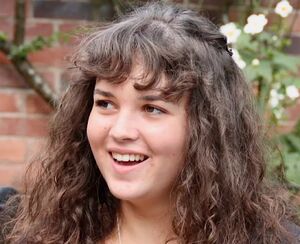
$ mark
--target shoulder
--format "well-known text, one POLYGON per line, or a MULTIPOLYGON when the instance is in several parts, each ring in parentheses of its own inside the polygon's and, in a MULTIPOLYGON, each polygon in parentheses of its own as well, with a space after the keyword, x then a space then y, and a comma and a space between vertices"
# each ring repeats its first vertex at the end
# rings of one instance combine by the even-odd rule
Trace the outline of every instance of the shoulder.
MULTIPOLYGON (((299 226, 294 223, 290 221, 286 221, 284 224, 284 226, 286 229, 291 235, 295 240, 296 241, 295 244, 300 244, 300 226, 299 226)), ((286 244, 286 242, 281 243, 284 244, 286 244)))
POLYGON ((17 192, 15 189, 8 187, 0 187, 0 243, 4 243, 5 238, 5 234, 3 230, 5 229, 7 230, 7 224, 15 214, 17 209, 17 204, 14 206, 7 206, 7 202, 10 197, 17 194, 17 192))
POLYGON ((14 188, 8 187, 0 187, 0 206, 1 206, 5 205, 6 201, 12 196, 16 194, 17 194, 17 192, 14 188))
POLYGON ((0 187, 0 228, 4 224, 10 219, 15 216, 16 213, 18 208, 19 204, 18 192, 14 189, 9 187, 0 187), (11 200, 13 201, 8 201, 9 197, 10 199, 12 196, 13 198, 11 200), (13 197, 14 196, 15 196, 17 197, 13 197))
POLYGON ((5 207, 7 202, 9 198, 17 194, 18 193, 14 188, 8 187, 0 187, 0 213, 4 212, 4 210, 8 208, 5 207))

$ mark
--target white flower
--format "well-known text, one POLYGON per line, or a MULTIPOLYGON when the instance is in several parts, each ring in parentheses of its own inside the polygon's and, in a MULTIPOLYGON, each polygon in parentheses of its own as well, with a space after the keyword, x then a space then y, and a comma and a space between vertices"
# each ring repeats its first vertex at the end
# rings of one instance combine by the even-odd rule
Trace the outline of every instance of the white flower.
POLYGON ((279 2, 278 2, 275 8, 275 13, 276 13, 282 17, 284 18, 288 16, 293 10, 293 8, 289 3, 287 0, 283 0, 279 2))
POLYGON ((279 104, 279 101, 284 99, 284 95, 279 93, 278 92, 276 89, 272 89, 270 92, 270 96, 269 103, 273 109, 275 107, 279 104))
POLYGON ((279 99, 275 97, 271 97, 269 100, 269 103, 273 109, 275 107, 279 104, 279 99))
POLYGON ((290 85, 286 87, 286 93, 289 98, 294 99, 298 98, 299 96, 299 91, 297 87, 293 85, 290 85))
POLYGON ((277 119, 281 119, 283 116, 283 112, 284 112, 282 108, 278 108, 274 110, 273 111, 273 112, 275 116, 277 119))
POLYGON ((246 67, 246 63, 245 62, 240 56, 240 55, 236 49, 232 49, 232 53, 233 53, 232 57, 233 59, 236 63, 239 68, 242 69, 246 67))
POLYGON ((244 27, 244 32, 247 33, 254 35, 252 34, 257 34, 263 31, 264 26, 266 25, 268 21, 265 16, 266 15, 261 14, 257 15, 253 14, 247 18, 247 23, 244 27))
POLYGON ((227 42, 230 43, 235 43, 237 40, 241 32, 241 30, 237 28, 235 24, 231 22, 230 23, 223 25, 220 28, 221 33, 225 35, 227 38, 227 42))
POLYGON ((260 63, 261 62, 257 59, 253 59, 252 62, 253 67, 254 66, 258 66, 260 63))

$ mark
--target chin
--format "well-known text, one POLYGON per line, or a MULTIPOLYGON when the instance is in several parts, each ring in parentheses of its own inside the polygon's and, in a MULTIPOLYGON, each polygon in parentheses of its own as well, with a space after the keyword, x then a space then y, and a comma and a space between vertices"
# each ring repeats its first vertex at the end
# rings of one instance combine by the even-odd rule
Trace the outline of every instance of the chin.
POLYGON ((134 189, 134 187, 125 185, 120 186, 109 184, 108 185, 109 189, 112 195, 118 199, 126 201, 132 201, 130 202, 139 201, 146 198, 148 195, 147 191, 145 191, 142 189, 134 189))

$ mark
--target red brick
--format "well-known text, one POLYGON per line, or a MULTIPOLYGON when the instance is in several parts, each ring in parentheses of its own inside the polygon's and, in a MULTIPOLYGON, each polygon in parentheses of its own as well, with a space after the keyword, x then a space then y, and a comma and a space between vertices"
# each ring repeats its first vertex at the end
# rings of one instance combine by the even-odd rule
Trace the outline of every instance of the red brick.
POLYGON ((34 23, 30 22, 32 23, 27 23, 26 28, 26 38, 28 39, 32 39, 38 36, 50 36, 53 32, 53 25, 50 23, 38 23, 36 22, 34 23))
POLYGON ((7 64, 11 64, 10 60, 8 59, 7 55, 0 51, 0 66, 4 64, 7 65, 7 64))
POLYGON ((0 134, 5 135, 18 135, 22 136, 41 137, 46 136, 48 131, 48 118, 26 118, 28 119, 22 118, 1 118, 0 123, 0 134))
POLYGON ((279 25, 281 21, 283 21, 287 27, 292 28, 292 33, 300 32, 300 18, 299 14, 296 14, 296 12, 294 12, 285 18, 283 18, 279 15, 274 12, 272 13, 271 13, 267 16, 268 20, 268 22, 267 26, 278 25, 279 25))
POLYGON ((60 67, 66 66, 66 62, 65 60, 67 56, 68 55, 69 55, 71 50, 70 47, 64 45, 64 46, 45 48, 43 50, 32 53, 28 56, 29 59, 32 63, 47 66, 52 66, 62 68, 60 67))
POLYGON ((80 28, 81 25, 79 23, 69 22, 67 23, 63 23, 59 25, 59 31, 62 32, 67 32, 69 33, 76 32, 78 28, 80 28))
POLYGON ((5 16, 13 16, 14 14, 15 1, 13 0, 1 0, 0 17, 5 16))
MULTIPOLYGON (((270 7, 270 3, 272 3, 271 7, 274 8, 275 8, 276 4, 280 1, 278 0, 278 1, 262 0, 260 1, 260 5, 266 7, 270 7)), ((293 7, 294 8, 300 8, 299 0, 289 0, 289 2, 293 7)))
POLYGON ((298 103, 293 106, 292 106, 287 110, 288 118, 291 121, 296 121, 300 119, 300 100, 298 100, 298 103))
MULTIPOLYGON (((1 1, 0 16, 0 17, 7 16, 14 16, 15 8, 15 0, 0 0, 1 1)), ((32 7, 31 4, 32 0, 25 0, 25 12, 27 17, 28 17, 31 11, 30 11, 32 7)))
POLYGON ((0 96, 1 100, 0 107, 0 112, 18 112, 19 110, 17 104, 17 102, 18 98, 16 94, 10 94, 4 93, 0 91, 0 96))
POLYGON ((26 153, 26 140, 22 139, 11 139, 13 138, 5 139, 1 138, 0 141, 0 161, 8 161, 16 163, 19 163, 24 162, 25 157, 26 153))
POLYGON ((36 139, 32 139, 28 140, 27 147, 26 158, 26 162, 30 162, 36 158, 36 156, 39 156, 41 151, 44 150, 45 144, 46 142, 45 138, 34 138, 36 139))
MULTIPOLYGON (((299 0, 289 0, 290 6, 291 4, 293 8, 295 9, 299 8, 298 9, 300 8, 299 0)), ((274 3, 273 7, 275 8, 275 7, 277 3, 278 2, 280 1, 274 1, 274 3)), ((270 0, 266 1, 269 2, 269 1, 270 0)))
POLYGON ((71 46, 76 46, 81 42, 80 33, 84 33, 80 29, 87 25, 86 24, 78 23, 72 23, 68 22, 70 23, 64 23, 59 26, 59 31, 65 34, 66 40, 61 40, 64 41, 71 46))
POLYGON ((33 6, 32 8, 32 1, 34 0, 25 0, 25 9, 27 18, 32 17, 32 13, 33 9, 32 10, 33 6))
POLYGON ((55 83, 54 80, 55 80, 55 76, 54 72, 45 70, 39 70, 39 68, 37 65, 36 67, 39 71, 40 75, 49 83, 52 84, 50 83, 55 83))
POLYGON ((299 12, 296 16, 296 19, 293 25, 293 27, 292 32, 295 33, 300 33, 300 14, 299 12))
POLYGON ((48 125, 49 119, 47 118, 41 118, 37 119, 27 119, 26 124, 26 134, 24 135, 31 136, 43 137, 46 136, 48 133, 48 125))
POLYGON ((0 28, 1 32, 3 32, 7 35, 8 39, 12 39, 13 35, 13 26, 14 28, 13 19, 11 18, 0 18, 0 28))
POLYGON ((235 6, 232 6, 229 8, 228 15, 230 21, 234 21, 235 23, 235 21, 239 22, 240 21, 244 21, 240 18, 243 17, 244 17, 243 14, 245 10, 244 8, 235 6))
POLYGON ((296 124, 296 122, 294 121, 287 121, 283 123, 276 128, 276 133, 283 134, 289 133, 292 132, 296 124))
POLYGON ((15 188, 18 189, 22 188, 23 184, 23 179, 25 172, 25 165, 19 164, 21 165, 1 165, 0 163, 0 185, 5 186, 10 186, 15 188))
POLYGON ((34 113, 49 114, 52 110, 48 103, 47 103, 37 94, 28 94, 26 98, 26 112, 29 113, 34 113))
MULTIPOLYGON (((214 0, 203 0, 202 3, 203 5, 208 6, 206 5, 213 6, 214 8, 218 8, 222 9, 226 4, 226 1, 214 0)), ((189 4, 190 3, 196 4, 196 6, 199 5, 199 1, 197 0, 189 0, 189 4)))
POLYGON ((39 65, 35 65, 36 68, 41 76, 50 87, 53 91, 56 91, 56 82, 57 82, 55 77, 55 73, 53 71, 43 70, 43 68, 39 68, 39 65))
POLYGON ((11 87, 26 88, 30 87, 28 85, 21 76, 15 69, 12 65, 0 65, 0 87, 11 87))

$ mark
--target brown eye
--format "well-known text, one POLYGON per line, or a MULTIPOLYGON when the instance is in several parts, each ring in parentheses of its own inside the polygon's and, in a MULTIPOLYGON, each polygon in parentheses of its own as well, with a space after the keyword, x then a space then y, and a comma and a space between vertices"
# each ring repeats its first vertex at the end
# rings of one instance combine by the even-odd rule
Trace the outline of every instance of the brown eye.
POLYGON ((156 114, 161 114, 165 113, 163 110, 156 107, 150 105, 146 105, 144 108, 145 112, 152 114, 158 115, 156 114))
POLYGON ((110 109, 114 108, 113 107, 112 103, 108 101, 104 100, 96 100, 95 102, 96 106, 107 110, 110 109))

